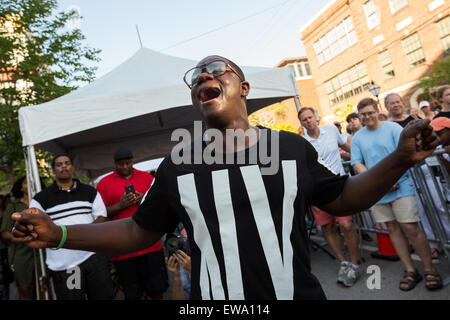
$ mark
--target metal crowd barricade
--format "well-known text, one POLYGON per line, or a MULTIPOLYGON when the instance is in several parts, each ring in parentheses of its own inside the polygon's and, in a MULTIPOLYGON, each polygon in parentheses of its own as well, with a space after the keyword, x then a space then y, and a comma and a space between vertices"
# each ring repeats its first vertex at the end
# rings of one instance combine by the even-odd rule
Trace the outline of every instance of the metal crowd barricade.
POLYGON ((438 243, 443 252, 450 269, 450 225, 449 200, 450 181, 446 166, 442 162, 438 157, 446 151, 442 150, 437 150, 423 162, 416 165, 410 169, 410 175, 416 188, 419 200, 424 209, 424 212, 434 234, 434 238, 429 238, 429 241, 438 243))
MULTIPOLYGON (((358 227, 360 231, 364 231, 372 233, 387 234, 389 233, 385 231, 384 232, 382 228, 377 228, 377 225, 371 213, 370 209, 361 212, 357 215, 356 216, 356 220, 358 227)), ((346 173, 350 175, 355 175, 354 169, 352 168, 351 163, 350 161, 344 161, 343 164, 346 173)))

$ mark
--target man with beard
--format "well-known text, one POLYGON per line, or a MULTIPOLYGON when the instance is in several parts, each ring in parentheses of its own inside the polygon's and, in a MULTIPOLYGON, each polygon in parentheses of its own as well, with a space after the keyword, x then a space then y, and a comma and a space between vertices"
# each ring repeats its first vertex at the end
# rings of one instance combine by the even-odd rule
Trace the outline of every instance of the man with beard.
MULTIPOLYGON (((99 193, 92 187, 72 178, 75 169, 70 158, 67 154, 60 154, 53 157, 52 166, 56 181, 49 187, 36 194, 30 203, 29 207, 39 209, 45 217, 61 230, 71 225, 99 224, 108 220, 105 206, 99 193)), ((109 268, 109 258, 91 251, 65 249, 57 247, 56 249, 46 249, 46 263, 51 272, 56 294, 58 300, 84 300, 87 296, 87 300, 109 300, 113 298, 113 288, 109 268), (73 287, 68 287, 69 277, 79 275, 79 282, 75 281, 73 287)))
MULTIPOLYGON (((115 169, 114 172, 101 179, 97 185, 97 190, 101 195, 106 207, 108 213, 108 217, 112 220, 117 220, 131 217, 137 209, 144 195, 151 186, 154 177, 145 171, 138 170, 133 167, 134 161, 132 151, 125 147, 120 147, 115 151, 113 156, 115 169), (132 186, 131 192, 126 192, 126 188, 132 186)), ((163 293, 168 289, 168 277, 163 254, 161 241, 158 241, 155 245, 136 252, 111 258, 116 269, 119 281, 123 288, 126 300, 140 300, 144 292, 153 300, 163 300, 163 293)))

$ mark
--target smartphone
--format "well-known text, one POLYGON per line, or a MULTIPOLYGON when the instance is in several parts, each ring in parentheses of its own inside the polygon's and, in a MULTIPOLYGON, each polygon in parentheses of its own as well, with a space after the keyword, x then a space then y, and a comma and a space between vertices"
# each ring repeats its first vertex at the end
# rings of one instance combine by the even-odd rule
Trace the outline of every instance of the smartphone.
POLYGON ((126 185, 125 187, 125 191, 128 195, 128 193, 132 193, 135 194, 135 189, 133 184, 129 184, 131 185, 126 185))

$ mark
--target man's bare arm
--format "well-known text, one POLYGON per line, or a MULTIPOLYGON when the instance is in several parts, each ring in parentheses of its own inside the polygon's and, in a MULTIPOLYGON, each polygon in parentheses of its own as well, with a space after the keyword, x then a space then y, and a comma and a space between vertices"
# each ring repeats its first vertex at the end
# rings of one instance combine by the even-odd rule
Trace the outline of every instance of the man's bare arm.
POLYGON ((360 163, 355 163, 354 166, 355 171, 359 174, 363 173, 363 172, 367 171, 367 169, 364 164, 360 163))
POLYGON ((343 144, 338 146, 340 147, 340 148, 349 153, 351 153, 351 139, 350 142, 347 138, 347 141, 343 144))
MULTIPOLYGON (((103 253, 109 255, 120 255, 137 251, 149 247, 158 241, 163 234, 158 232, 152 232, 141 227, 131 218, 128 218, 119 220, 101 223, 73 225, 67 227, 67 239, 63 248, 91 251, 103 253)), ((62 237, 62 231, 60 227, 54 224, 48 215, 41 212, 37 213, 28 213, 26 209, 24 212, 12 214, 13 220, 16 220, 12 241, 18 243, 24 243, 31 247, 35 248, 56 247, 59 243, 62 237)))

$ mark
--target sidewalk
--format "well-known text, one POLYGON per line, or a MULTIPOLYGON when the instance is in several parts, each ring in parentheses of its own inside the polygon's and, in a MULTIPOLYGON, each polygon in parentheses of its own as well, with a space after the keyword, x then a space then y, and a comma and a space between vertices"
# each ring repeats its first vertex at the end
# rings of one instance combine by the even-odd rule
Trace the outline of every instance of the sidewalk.
MULTIPOLYGON (((407 292, 401 291, 398 287, 404 271, 403 267, 400 261, 390 261, 372 258, 369 253, 377 250, 376 241, 369 243, 363 242, 362 256, 365 260, 361 266, 361 277, 353 287, 348 288, 336 282, 339 265, 338 260, 334 260, 327 254, 319 249, 317 251, 311 250, 311 258, 312 272, 319 280, 329 300, 450 300, 450 285, 436 291, 428 291, 425 287, 425 281, 423 280, 412 290, 407 292), (373 276, 373 273, 367 273, 367 268, 372 265, 376 265, 380 268, 381 276, 381 289, 374 289, 370 290, 367 285, 369 277, 373 276)), ((434 259, 433 264, 440 273, 444 280, 450 277, 450 269, 443 257, 438 261, 434 259)), ((413 254, 413 260, 419 272, 423 275, 423 265, 415 254, 413 254)), ((315 236, 311 236, 313 240, 321 244, 326 243, 321 237, 315 236)), ((330 250, 327 245, 325 249, 330 250)), ((374 283, 369 280, 369 284, 374 283)))

